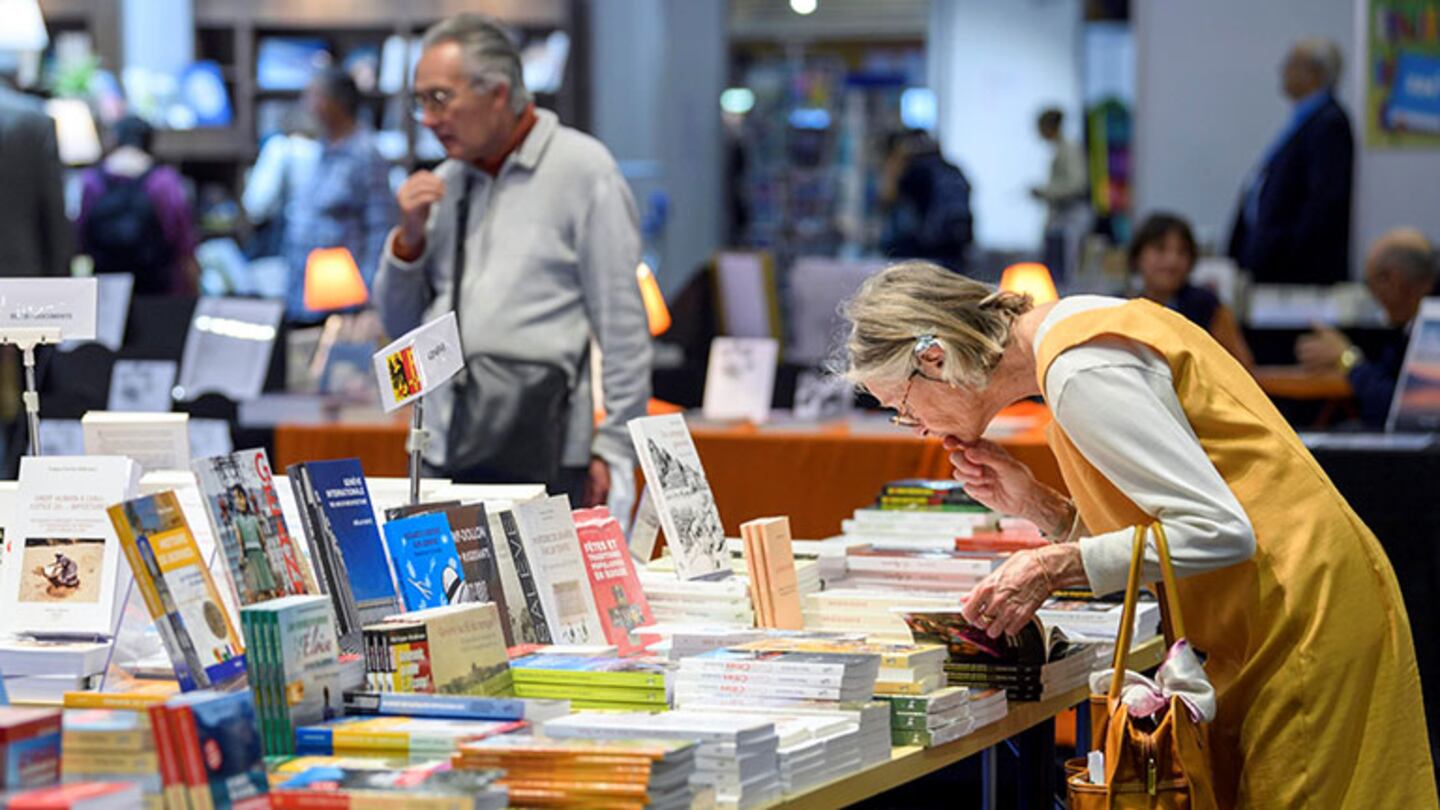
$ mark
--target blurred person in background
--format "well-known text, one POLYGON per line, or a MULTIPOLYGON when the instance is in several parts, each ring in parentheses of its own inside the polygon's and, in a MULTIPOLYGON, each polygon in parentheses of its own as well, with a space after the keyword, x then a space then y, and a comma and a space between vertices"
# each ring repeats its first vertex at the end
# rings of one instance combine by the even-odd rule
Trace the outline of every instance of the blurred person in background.
POLYGON ((257 227, 252 248, 256 256, 279 255, 283 249, 285 223, 296 216, 294 210, 301 196, 299 191, 309 186, 319 159, 320 146, 313 133, 314 123, 309 114, 297 106, 288 110, 282 121, 282 131, 271 135, 263 140, 254 165, 247 176, 241 202, 248 221, 257 227))
POLYGON ((430 467, 459 482, 544 482, 551 493, 566 493, 575 507, 607 503, 612 467, 627 475, 634 459, 626 422, 645 414, 650 389, 651 349, 647 318, 635 276, 642 253, 637 210, 628 185, 610 152, 594 138, 561 124, 554 113, 536 108, 524 83, 518 49, 505 30, 481 15, 462 14, 435 25, 425 34, 413 81, 414 112, 445 148, 448 158, 433 171, 415 171, 396 192, 401 214, 380 263, 375 299, 387 331, 396 336, 454 310, 467 366, 453 381, 428 394, 427 427, 444 440, 429 442, 424 459, 430 467), (601 351, 599 401, 593 403, 588 350, 592 339, 601 351))
MULTIPOLYGON (((72 227, 65 214, 62 172, 55 124, 39 100, 12 88, 11 75, 0 75, 0 192, 0 277, 69 276, 73 243, 72 227)), ((21 373, 19 352, 12 347, 0 347, 0 438, 3 442, 2 476, 11 481, 17 476, 19 459, 28 445, 26 422, 20 410, 21 373)))
POLYGON ((973 220, 970 205, 971 186, 963 172, 944 157, 937 141, 923 129, 892 133, 882 171, 880 201, 886 213, 882 247, 886 256, 897 258, 924 258, 956 271, 964 269, 966 252, 972 240, 973 220))
POLYGON ((1293 106, 1286 124, 1265 152, 1243 187, 1228 254, 1259 283, 1328 284, 1348 279, 1348 266, 1354 145, 1349 117, 1334 96, 1343 63, 1337 44, 1321 39, 1304 39, 1294 46, 1281 66, 1282 91, 1293 106))
POLYGON ((1341 371, 1348 377, 1360 410, 1361 421, 1369 428, 1384 428, 1409 341, 1411 328, 1425 297, 1440 294, 1437 284, 1440 272, 1433 246, 1420 231, 1412 228, 1397 228, 1386 233, 1372 243, 1365 262, 1365 283, 1392 327, 1373 356, 1368 356, 1341 332, 1328 326, 1317 325, 1313 331, 1297 339, 1296 356, 1303 366, 1314 371, 1341 371))
POLYGON ((305 90, 302 99, 318 130, 320 146, 306 184, 285 190, 292 198, 286 206, 282 252, 291 273, 286 303, 286 319, 293 323, 315 323, 329 313, 309 311, 304 306, 304 282, 307 256, 316 248, 347 247, 369 288, 389 230, 395 219, 395 203, 387 180, 388 164, 378 152, 369 133, 358 126, 357 116, 362 97, 352 78, 338 67, 319 70, 305 90))
POLYGON ((139 116, 127 115, 118 121, 111 131, 112 148, 100 164, 83 174, 80 212, 76 222, 80 252, 91 256, 96 273, 133 273, 135 295, 193 296, 197 290, 198 268, 194 253, 198 240, 191 209, 180 174, 173 167, 159 163, 152 154, 153 128, 139 116))
POLYGON ((1249 370, 1254 366, 1253 357, 1234 315, 1211 290, 1192 285, 1189 280, 1198 258, 1197 244, 1190 226, 1183 218, 1167 213, 1153 213, 1137 228, 1128 250, 1130 269, 1140 283, 1139 295, 1174 310, 1208 331, 1217 342, 1249 370))
POLYGON ((1051 107, 1042 111, 1037 120, 1037 129, 1041 138, 1053 148, 1046 184, 1031 189, 1031 195, 1046 205, 1044 232, 1044 261, 1057 280, 1069 277, 1078 267, 1080 244, 1091 225, 1086 161, 1082 147, 1065 137, 1062 130, 1064 115, 1060 109, 1051 107))

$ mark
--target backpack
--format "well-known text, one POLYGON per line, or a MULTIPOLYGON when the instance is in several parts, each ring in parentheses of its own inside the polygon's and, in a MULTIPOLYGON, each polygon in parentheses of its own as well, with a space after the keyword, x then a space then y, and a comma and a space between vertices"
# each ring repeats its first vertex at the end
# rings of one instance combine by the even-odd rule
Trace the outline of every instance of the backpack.
POLYGON ((916 239, 924 250, 938 252, 962 251, 971 242, 973 222, 970 207, 971 187, 963 172, 956 166, 944 160, 937 160, 929 167, 930 181, 929 205, 923 216, 916 239))
POLYGON ((89 212, 82 237, 85 250, 93 259, 96 273, 125 272, 135 275, 135 294, 163 294, 170 290, 171 249, 166 239, 155 207, 145 188, 146 179, 158 166, 153 166, 137 177, 125 178, 102 173, 103 190, 89 212))

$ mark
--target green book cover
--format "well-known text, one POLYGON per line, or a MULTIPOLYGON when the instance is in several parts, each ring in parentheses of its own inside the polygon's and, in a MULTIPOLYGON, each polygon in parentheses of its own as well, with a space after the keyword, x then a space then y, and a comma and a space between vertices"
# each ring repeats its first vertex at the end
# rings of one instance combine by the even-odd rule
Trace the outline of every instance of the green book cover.
POLYGON ((276 601, 272 622, 272 653, 276 654, 279 672, 274 684, 280 691, 283 740, 281 753, 294 750, 296 727, 316 724, 340 715, 343 703, 339 657, 341 652, 336 634, 333 613, 329 600, 321 596, 295 596, 276 601))

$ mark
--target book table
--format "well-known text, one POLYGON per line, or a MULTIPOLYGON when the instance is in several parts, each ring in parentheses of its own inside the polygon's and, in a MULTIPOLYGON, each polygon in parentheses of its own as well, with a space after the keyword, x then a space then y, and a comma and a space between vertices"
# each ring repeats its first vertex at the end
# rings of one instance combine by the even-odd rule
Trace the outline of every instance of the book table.
MULTIPOLYGON (((1044 701, 1010 703, 1007 716, 951 743, 935 747, 903 746, 893 748, 890 762, 867 768, 781 800, 767 807, 788 810, 822 810, 847 806, 938 771, 976 754, 993 755, 994 747, 1012 737, 1022 737, 1022 757, 1029 760, 1023 767, 1022 807, 1051 808, 1054 804, 1054 790, 1053 722, 1056 715, 1077 705, 1082 708, 1076 736, 1081 745, 1088 745, 1088 684, 1044 701)), ((1163 658, 1165 646, 1162 637, 1156 636, 1135 645, 1130 656, 1131 667, 1143 670, 1157 666, 1163 658)), ((985 807, 994 807, 994 761, 985 766, 985 807)))

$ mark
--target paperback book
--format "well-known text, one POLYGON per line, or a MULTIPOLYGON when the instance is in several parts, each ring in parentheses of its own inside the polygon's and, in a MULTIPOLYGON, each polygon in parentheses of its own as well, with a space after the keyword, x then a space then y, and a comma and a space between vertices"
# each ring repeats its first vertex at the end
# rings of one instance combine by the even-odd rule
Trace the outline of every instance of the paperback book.
POLYGON ((288 468, 322 589, 331 599, 335 611, 341 649, 347 652, 359 652, 361 628, 366 624, 379 621, 400 611, 400 604, 391 575, 389 563, 377 530, 363 472, 357 458, 296 464, 288 468))
POLYGON ((230 616, 225 609, 207 563, 202 557, 173 491, 115 504, 107 510, 144 602, 161 635, 182 691, 224 686, 245 674, 244 648, 230 616))
POLYGON ((460 559, 448 520, 444 514, 432 512, 391 520, 384 525, 383 531, 399 584, 405 608, 410 611, 459 603, 464 579, 460 559))
POLYGON ((493 696, 509 694, 512 686, 511 675, 498 609, 492 602, 449 606, 401 614, 364 629, 367 685, 375 691, 493 696))
POLYGON ((313 575, 296 545, 282 512, 281 502, 265 450, 252 449, 194 461, 192 466, 197 478, 211 527, 225 557, 242 605, 286 596, 312 592, 313 575))
POLYGON ((604 644, 607 638, 599 616, 587 573, 585 559, 566 496, 560 495, 517 505, 514 510, 530 572, 552 643, 571 644, 604 644))
POLYGON ((130 459, 119 457, 25 457, 21 458, 14 522, 5 527, 7 551, 3 571, 0 622, 9 633, 51 637, 64 636, 109 637, 114 634, 128 583, 128 569, 122 562, 123 551, 106 509, 111 505, 137 496, 140 470, 130 459))
POLYGON ((528 561, 513 512, 509 506, 488 511, 487 517, 494 548, 506 610, 507 644, 513 646, 528 644, 549 644, 551 640, 530 572, 528 561))
POLYGON ((676 574, 682 579, 706 577, 728 569, 724 530, 699 456, 682 414, 671 414, 630 420, 628 426, 647 485, 647 490, 655 502, 666 540, 675 561, 676 574))
POLYGON ((793 630, 802 630, 804 626, 788 517, 754 519, 741 525, 742 536, 745 543, 745 559, 750 580, 750 586, 759 626, 793 630))
POLYGON ((251 684, 260 718, 266 755, 294 753, 294 728, 324 721, 339 715, 343 707, 342 673, 331 604, 324 596, 302 594, 246 606, 241 612, 252 667, 251 684))
POLYGON ((268 783, 257 715, 250 691, 222 692, 204 690, 178 696, 150 710, 163 781, 169 793, 179 793, 191 808, 223 810, 263 810, 268 807, 268 783))
POLYGON ((597 611, 607 639, 615 645, 620 655, 627 655, 658 640, 658 636, 637 634, 636 629, 654 624, 654 619, 639 579, 620 524, 605 507, 574 511, 574 518, 597 611))

